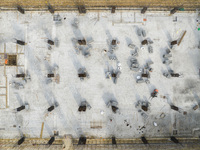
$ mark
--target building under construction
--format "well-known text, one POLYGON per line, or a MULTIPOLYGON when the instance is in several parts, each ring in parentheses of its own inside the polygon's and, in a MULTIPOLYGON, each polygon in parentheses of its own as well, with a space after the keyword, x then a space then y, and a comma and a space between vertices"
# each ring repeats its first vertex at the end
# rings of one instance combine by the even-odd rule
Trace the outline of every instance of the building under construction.
POLYGON ((179 149, 187 150, 192 149, 200 149, 200 41, 200 0, 102 0, 0 0, 0 132, 0 150, 18 149, 87 150, 114 150, 179 149))

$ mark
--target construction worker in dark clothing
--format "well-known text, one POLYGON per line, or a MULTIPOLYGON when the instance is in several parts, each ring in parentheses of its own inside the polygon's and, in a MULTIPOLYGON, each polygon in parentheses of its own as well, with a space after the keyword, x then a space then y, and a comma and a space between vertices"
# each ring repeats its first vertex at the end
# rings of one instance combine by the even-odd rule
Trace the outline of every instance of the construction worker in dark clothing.
POLYGON ((159 90, 155 89, 154 90, 151 94, 151 96, 152 98, 157 97, 158 93, 158 91, 159 90))

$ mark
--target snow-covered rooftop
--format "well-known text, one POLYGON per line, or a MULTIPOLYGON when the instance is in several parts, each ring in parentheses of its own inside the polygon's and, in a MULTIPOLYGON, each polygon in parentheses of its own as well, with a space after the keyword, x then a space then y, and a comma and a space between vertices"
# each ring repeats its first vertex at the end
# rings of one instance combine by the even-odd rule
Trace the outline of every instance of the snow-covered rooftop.
POLYGON ((70 134, 75 138, 83 135, 89 137, 109 137, 114 136, 118 138, 129 138, 140 137, 144 135, 147 137, 165 137, 170 135, 185 136, 196 136, 199 131, 200 121, 199 107, 195 110, 192 108, 200 103, 200 81, 199 77, 200 59, 200 50, 198 49, 200 38, 199 26, 196 13, 177 13, 171 16, 167 13, 161 12, 149 12, 144 15, 136 11, 118 11, 112 15, 109 11, 89 12, 83 15, 76 12, 57 12, 53 15, 48 12, 27 12, 23 15, 18 12, 4 11, 0 13, 0 116, 0 138, 18 138, 23 134, 27 137, 41 137, 42 122, 44 126, 42 137, 49 137, 53 135, 54 131, 58 131, 60 136, 66 134, 70 134), (10 66, 4 64, 9 55, 17 55, 17 66, 10 66), (111 99, 118 103, 119 112, 115 113, 107 105, 111 99), (136 80, 140 78, 145 67, 151 78, 142 78, 146 81, 138 84, 136 80), (168 78, 164 76, 170 69, 182 76, 168 78), (186 33, 179 46, 175 45, 171 49, 170 42, 177 40, 179 41, 185 30, 186 33), (130 69, 131 61, 134 57, 140 67, 136 67, 136 71, 130 69), (79 112, 78 107, 86 100, 87 108, 85 112, 79 112), (167 58, 172 64, 163 64, 167 59, 163 58, 163 55, 168 54, 166 50, 170 50, 171 57, 167 58), (86 77, 82 80, 77 76, 81 69, 86 71, 86 77), (150 97, 154 89, 158 89, 158 96, 152 99, 150 97), (142 103, 149 104, 148 111, 143 111, 141 108, 142 103), (16 108, 26 105, 30 107, 18 112, 17 113, 16 108), (115 75, 121 72, 115 84, 115 77, 112 77, 113 71, 117 71, 115 75), (169 105, 174 105, 179 107, 179 112, 172 110, 169 105), (25 41, 25 46, 16 44, 16 40, 25 41), (86 45, 79 45, 77 40, 84 40, 86 41, 86 45), (138 31, 145 31, 146 36, 138 36, 138 31), (141 42, 147 38, 148 45, 141 46, 141 42), (24 74, 26 78, 16 78, 16 74, 24 74), (47 109, 53 105, 55 109, 48 113, 47 109), (48 39, 54 41, 54 45, 47 44, 48 39), (111 46, 112 40, 116 40, 117 46, 111 46), (48 79, 47 74, 54 74, 54 77, 48 79), (149 53, 149 46, 153 47, 153 52, 149 53), (148 68, 146 64, 149 62, 154 62, 148 68), (138 53, 134 55, 136 48, 138 53), (132 47, 128 44, 135 44, 132 47), (152 68, 152 73, 148 70, 152 68))

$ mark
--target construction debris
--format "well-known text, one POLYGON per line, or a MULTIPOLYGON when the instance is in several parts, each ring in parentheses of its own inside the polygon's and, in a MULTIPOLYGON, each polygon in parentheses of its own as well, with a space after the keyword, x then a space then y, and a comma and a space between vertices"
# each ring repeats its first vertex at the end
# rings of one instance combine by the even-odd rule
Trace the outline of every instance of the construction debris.
POLYGON ((150 78, 150 75, 148 71, 144 71, 146 72, 142 73, 142 77, 145 78, 150 78))
POLYGON ((146 37, 146 31, 144 29, 138 28, 137 31, 137 35, 140 36, 146 37))
POLYGON ((176 73, 171 72, 171 76, 174 77, 182 77, 183 75, 184 74, 176 73))
POLYGON ((133 44, 129 44, 128 46, 129 48, 134 49, 136 46, 133 44))
POLYGON ((130 69, 134 71, 138 71, 139 69, 139 65, 137 59, 133 58, 130 59, 131 66, 130 64, 130 69))
POLYGON ((144 40, 140 43, 143 45, 147 45, 148 43, 148 41, 146 40, 144 40))
POLYGON ((91 108, 90 104, 86 101, 82 101, 78 109, 79 112, 84 111, 85 112, 88 107, 89 111, 91 108))
POLYGON ((167 58, 172 57, 172 54, 165 54, 164 53, 163 58, 167 58))
POLYGON ((54 135, 53 138, 52 136, 48 142, 48 145, 52 145, 55 140, 55 139, 54 135))
POLYGON ((177 40, 171 42, 171 46, 172 46, 177 44, 177 40))
POLYGON ((146 10, 147 12, 147 7, 143 7, 142 11, 141 9, 141 14, 145 14, 146 10))
POLYGON ((86 10, 85 6, 81 5, 83 6, 78 6, 78 10, 81 15, 82 13, 85 14, 86 12, 86 10))
POLYGON ((193 110, 197 110, 199 107, 199 105, 195 105, 193 108, 193 110))
POLYGON ((160 118, 164 118, 166 115, 163 113, 161 113, 160 116, 160 118))
POLYGON ((174 71, 173 70, 169 70, 168 72, 163 73, 163 74, 166 78, 177 77, 183 77, 183 74, 179 73, 174 73, 174 71))
MULTIPOLYGON (((137 102, 135 106, 136 108, 140 109, 140 108, 144 111, 147 112, 149 109, 149 105, 151 104, 147 101, 140 100, 138 101, 137 102)), ((147 114, 143 114, 141 115, 145 115, 147 114)), ((140 110, 140 111, 141 111, 142 110, 140 110)))
POLYGON ((85 80, 83 79, 87 77, 88 79, 89 77, 89 75, 85 68, 80 68, 78 71, 78 78, 79 76, 80 80, 85 80))
POLYGON ((118 103, 117 101, 111 100, 107 103, 107 107, 109 108, 111 106, 113 113, 119 113, 119 108, 117 107, 118 103))
POLYGON ((144 102, 143 101, 141 108, 142 110, 147 111, 148 111, 148 103, 144 102))
POLYGON ((47 43, 51 45, 54 45, 54 41, 50 40, 48 40, 47 43))
POLYGON ((148 69, 149 72, 152 72, 153 70, 154 69, 150 66, 153 64, 153 61, 148 61, 146 64, 145 69, 148 69))
POLYGON ((173 61, 168 59, 172 57, 171 51, 168 49, 166 51, 166 54, 163 55, 164 60, 163 63, 164 64, 168 65, 172 63, 172 62, 173 61))
POLYGON ((153 41, 149 38, 147 38, 148 44, 153 44, 153 41))
POLYGON ((111 74, 111 78, 112 77, 114 83, 116 84, 119 77, 121 73, 121 71, 117 70, 113 70, 111 74))
POLYGON ((108 40, 109 49, 109 53, 111 54, 115 53, 113 52, 118 49, 118 46, 120 43, 115 37, 112 41, 108 40))
POLYGON ((116 8, 117 7, 113 6, 112 7, 111 13, 115 13, 116 8))
POLYGON ((168 65, 172 63, 172 60, 170 60, 166 58, 163 62, 163 64, 164 64, 168 65))
POLYGON ((49 4, 48 7, 49 12, 52 14, 54 14, 54 10, 52 6, 49 4))
POLYGON ((87 141, 86 137, 82 137, 82 136, 79 138, 78 145, 85 145, 86 143, 86 139, 87 141))
POLYGON ((180 142, 173 136, 172 137, 171 135, 170 140, 177 144, 180 142))
POLYGON ((86 45, 86 40, 84 39, 80 40, 78 40, 78 44, 81 45, 86 45))
POLYGON ((53 21, 57 22, 61 22, 62 19, 60 15, 58 14, 54 14, 53 19, 53 21))
POLYGON ((17 9, 21 14, 25 14, 25 13, 24 9, 20 6, 18 4, 17 9))
POLYGON ((55 107, 54 105, 52 106, 51 106, 47 109, 49 113, 50 112, 53 111, 55 107))
POLYGON ((158 126, 156 122, 153 122, 154 126, 158 126))
POLYGON ((145 144, 149 144, 145 137, 141 137, 142 142, 145 144))
POLYGON ((25 74, 16 74, 16 78, 24 78, 25 76, 25 74))
POLYGON ((21 45, 25 45, 25 42, 20 40, 15 41, 17 42, 17 44, 21 45))
POLYGON ((142 33, 143 37, 146 37, 146 31, 144 30, 142 30, 142 33))
POLYGON ((72 38, 72 41, 75 48, 77 54, 80 54, 80 51, 82 51, 82 53, 86 59, 87 58, 90 56, 91 56, 90 51, 92 48, 91 43, 93 43, 93 39, 92 39, 88 41, 87 41, 84 39, 78 40, 74 38, 72 38))
POLYGON ((25 106, 23 105, 19 107, 15 110, 20 111, 25 109, 25 106))
POLYGON ((171 11, 170 9, 170 13, 171 15, 177 12, 179 8, 177 7, 173 8, 171 11))
POLYGON ((140 50, 136 47, 135 46, 135 50, 132 54, 133 57, 137 57, 138 55, 138 50, 140 50))
POLYGON ((111 79, 111 72, 109 71, 106 72, 106 77, 107 79, 111 79))
POLYGON ((62 19, 60 15, 58 14, 54 14, 53 18, 53 22, 54 20, 57 25, 61 25, 62 23, 62 19))
POLYGON ((84 111, 85 113, 86 109, 86 106, 79 106, 78 110, 79 112, 84 111))
POLYGON ((136 83, 144 83, 146 81, 142 79, 138 79, 137 78, 136 83))
POLYGON ((148 84, 151 82, 148 80, 150 77, 150 72, 154 71, 152 70, 154 69, 150 66, 154 63, 151 61, 150 61, 145 65, 144 69, 140 69, 140 71, 141 73, 142 71, 141 76, 137 76, 137 78, 136 82, 139 83, 144 83, 144 81, 147 85, 148 84))
POLYGON ((22 83, 14 82, 13 81, 12 86, 16 89, 23 89, 24 87, 24 85, 22 83))
POLYGON ((52 74, 47 74, 48 79, 49 78, 53 78, 54 76, 53 72, 52 74))
POLYGON ((114 55, 110 56, 109 55, 109 60, 117 60, 117 57, 114 55))
POLYGON ((112 144, 115 145, 117 144, 116 141, 115 137, 112 137, 112 144))
POLYGON ((20 145, 25 141, 25 137, 22 137, 18 142, 17 144, 20 145))
POLYGON ((150 44, 148 47, 148 51, 149 53, 153 53, 153 48, 150 44))
POLYGON ((170 49, 166 49, 166 54, 170 54, 171 53, 170 49))
POLYGON ((29 108, 29 103, 28 105, 27 103, 15 109, 17 112, 21 111, 25 109, 28 110, 29 108))
POLYGON ((179 111, 179 108, 173 105, 171 105, 171 109, 176 110, 174 111, 179 111))

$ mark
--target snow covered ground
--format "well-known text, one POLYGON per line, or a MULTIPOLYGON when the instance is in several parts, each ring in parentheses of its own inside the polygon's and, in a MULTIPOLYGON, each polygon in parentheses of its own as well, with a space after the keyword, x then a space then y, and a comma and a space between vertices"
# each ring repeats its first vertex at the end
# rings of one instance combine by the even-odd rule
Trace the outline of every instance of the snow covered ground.
MULTIPOLYGON (((42 122, 44 122, 44 126, 43 137, 47 138, 53 135, 55 131, 59 131, 59 136, 66 134, 70 134, 75 138, 83 135, 89 137, 102 137, 104 138, 114 136, 118 138, 131 138, 144 136, 149 137, 166 137, 170 135, 183 136, 199 136, 200 118, 199 109, 193 110, 193 106, 200 103, 200 81, 199 77, 200 59, 200 53, 198 46, 200 39, 200 31, 197 30, 197 13, 177 13, 172 16, 168 13, 160 12, 151 12, 141 15, 140 12, 128 11, 117 11, 114 15, 107 11, 95 12, 89 12, 85 15, 81 15, 76 12, 56 12, 54 16, 48 12, 28 12, 24 15, 17 12, 0 12, 0 53, 4 53, 6 45, 6 53, 10 54, 23 53, 18 55, 18 69, 14 66, 6 67, 7 85, 8 108, 5 109, 5 96, 0 98, 0 117, 0 138, 18 138, 23 134, 27 137, 40 137, 42 122), (132 43, 138 47, 138 56, 135 57, 138 61, 140 69, 144 68, 147 62, 152 61, 153 72, 150 73, 150 83, 136 83, 137 77, 142 73, 130 70, 130 64, 131 54, 135 51, 127 46, 132 43), (169 43, 180 38, 184 31, 187 31, 180 45, 175 45, 171 50, 172 57, 169 59, 173 62, 169 65, 163 64, 164 59, 163 56, 169 47, 169 43), (89 48, 90 55, 87 59, 82 53, 78 54, 72 39, 81 39, 85 38, 87 42, 92 41, 90 45, 82 46, 83 51, 89 48), (115 85, 111 79, 106 79, 106 72, 118 68, 119 62, 121 65, 120 69, 121 74, 115 85), (119 40, 118 48, 111 56, 116 56, 117 60, 110 60, 110 47, 109 42, 115 39, 119 40), (114 114, 111 109, 106 107, 108 100, 117 100, 120 113, 114 114), (169 69, 175 70, 173 71, 184 75, 180 78, 167 78, 162 74, 169 69), (53 71, 60 75, 60 82, 56 83, 54 80, 48 84, 47 74, 53 71), (141 41, 148 38, 152 40, 153 53, 149 53, 146 45, 141 50, 141 41), (85 67, 90 77, 81 81, 77 74, 80 67, 85 67), (78 108, 80 104, 84 99, 93 107, 85 112, 79 112, 78 108), (136 107, 137 101, 144 101, 149 102, 149 110, 145 113, 140 106, 136 107), (20 78, 16 78, 15 75, 21 73, 30 74, 31 80, 26 82, 20 78), (14 109, 26 103, 29 103, 29 110, 23 110, 17 113, 14 109), (146 31, 146 37, 138 36, 137 33, 138 28, 142 29, 146 31), (150 99, 151 94, 155 88, 159 90, 158 97, 150 99), (16 46, 15 39, 21 40, 27 43, 25 46, 16 46), (13 83, 14 82, 23 84, 24 88, 18 89, 14 88, 13 83), (48 113, 46 109, 55 104, 59 104, 52 112, 48 113), (180 108, 179 112, 175 111, 170 108, 172 104, 180 108), (56 44, 50 47, 46 40, 53 40, 56 44), (54 21, 53 18, 59 14, 61 21, 54 21)), ((0 87, 5 85, 4 66, 0 66, 0 87)), ((0 94, 5 93, 4 88, 0 88, 0 94)))

